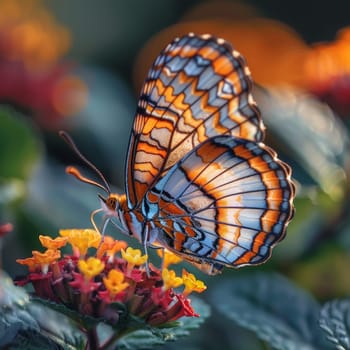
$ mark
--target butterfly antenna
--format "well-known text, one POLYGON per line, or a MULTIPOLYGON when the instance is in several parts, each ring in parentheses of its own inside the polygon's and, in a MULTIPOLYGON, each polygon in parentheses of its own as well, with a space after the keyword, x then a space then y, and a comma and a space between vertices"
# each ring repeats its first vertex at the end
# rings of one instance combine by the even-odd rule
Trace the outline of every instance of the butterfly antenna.
POLYGON ((71 137, 67 132, 63 131, 59 131, 59 135, 67 144, 81 160, 97 174, 104 184, 102 185, 96 182, 81 175, 79 171, 75 167, 71 166, 67 167, 66 170, 67 173, 74 176, 79 180, 86 183, 96 186, 102 189, 109 194, 111 193, 110 187, 107 181, 99 169, 81 153, 71 137))

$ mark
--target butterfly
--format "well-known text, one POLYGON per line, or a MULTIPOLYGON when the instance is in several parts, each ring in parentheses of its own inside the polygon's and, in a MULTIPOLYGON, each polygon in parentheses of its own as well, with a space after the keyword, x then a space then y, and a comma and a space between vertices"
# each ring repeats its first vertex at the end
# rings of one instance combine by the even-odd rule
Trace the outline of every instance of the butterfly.
MULTIPOLYGON (((293 201, 295 190, 289 166, 277 158, 276 152, 263 143, 265 129, 257 106, 252 97, 252 79, 244 58, 227 42, 209 35, 196 35, 191 33, 173 41, 162 51, 153 64, 144 83, 138 103, 127 154, 125 195, 112 193, 101 173, 95 168, 103 181, 104 186, 82 176, 76 168, 71 167, 66 171, 83 181, 97 185, 109 194, 106 198, 100 195, 102 207, 94 212, 92 216, 101 211, 105 214, 104 229, 110 219, 123 232, 138 239, 145 247, 164 247, 209 274, 217 274, 224 266, 233 267, 261 264, 270 257, 272 248, 285 236, 286 228, 294 213, 293 201)), ((93 168, 93 164, 84 159, 93 168)))

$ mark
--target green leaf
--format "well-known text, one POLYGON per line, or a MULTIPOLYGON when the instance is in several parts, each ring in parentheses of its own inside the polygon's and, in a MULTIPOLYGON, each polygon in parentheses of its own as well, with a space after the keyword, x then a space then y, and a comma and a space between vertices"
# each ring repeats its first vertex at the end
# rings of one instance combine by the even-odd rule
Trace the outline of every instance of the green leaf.
MULTIPOLYGON (((25 183, 21 180, 16 179, 14 178, 10 179, 6 179, 0 178, 0 206, 4 206, 19 200, 23 198, 26 192, 25 183)), ((0 174, 1 178, 2 174, 0 174)))
POLYGON ((0 157, 1 161, 0 166, 0 178, 25 180, 30 176, 37 162, 41 149, 38 138, 29 122, 8 108, 0 108, 0 157))
POLYGON ((65 316, 69 318, 78 324, 82 325, 87 328, 90 328, 95 326, 99 323, 103 321, 103 320, 79 313, 79 312, 69 308, 62 304, 55 303, 55 302, 39 298, 33 298, 32 300, 40 304, 65 316))
POLYGON ((346 185, 345 170, 350 139, 345 126, 334 114, 332 110, 325 104, 299 90, 288 87, 282 87, 265 89, 257 88, 253 93, 262 112, 263 118, 273 136, 273 141, 279 144, 281 149, 294 163, 293 172, 302 185, 317 184, 332 199, 342 199, 346 185))
POLYGON ((31 175, 38 161, 41 151, 41 146, 38 138, 30 123, 19 115, 9 108, 0 107, 0 196, 0 206, 6 206, 19 200, 24 198, 27 187, 25 182, 31 175))
POLYGON ((277 274, 258 273, 237 278, 233 281, 224 281, 211 291, 211 299, 218 311, 239 325, 254 332, 261 339, 269 343, 273 349, 294 350, 316 350, 329 348, 325 342, 318 326, 319 305, 312 297, 295 286, 285 278, 277 274))
POLYGON ((326 300, 333 298, 335 295, 339 297, 350 295, 350 281, 349 276, 350 256, 347 251, 343 249, 338 245, 332 244, 324 245, 324 246, 310 258, 301 261, 291 266, 289 270, 289 275, 296 283, 309 291, 319 299, 326 300))
POLYGON ((321 310, 319 324, 322 329, 326 334, 327 339, 333 344, 337 350, 345 350, 350 349, 350 299, 343 300, 334 300, 327 303, 323 306, 321 310))
POLYGON ((120 350, 139 349, 149 349, 155 347, 155 346, 164 344, 169 341, 174 341, 185 336, 189 335, 191 330, 198 328, 210 314, 210 307, 204 302, 197 298, 192 298, 192 303, 193 307, 200 316, 201 317, 183 317, 177 322, 170 323, 161 327, 154 327, 146 326, 146 329, 139 329, 120 338, 116 344, 116 349, 120 350))
POLYGON ((293 219, 288 227, 287 234, 282 244, 278 245, 278 249, 274 250, 272 258, 284 263, 284 264, 293 262, 308 251, 315 248, 315 240, 317 243, 317 237, 322 229, 330 222, 332 216, 331 211, 327 211, 321 208, 319 200, 321 193, 320 191, 315 191, 312 196, 298 196, 294 201, 297 214, 293 219))
POLYGON ((116 349, 126 350, 133 349, 150 349, 155 346, 164 344, 166 340, 158 334, 146 329, 143 329, 132 332, 131 334, 124 337, 119 341, 117 343, 116 349))
POLYGON ((67 349, 72 350, 81 348, 82 338, 79 334, 73 332, 72 328, 61 316, 57 318, 57 312, 55 315, 46 308, 40 307, 31 303, 29 297, 22 288, 13 286, 11 279, 0 272, 0 348, 23 349, 67 349))
POLYGON ((37 322, 28 311, 29 303, 29 296, 20 288, 15 287, 12 283, 11 279, 0 272, 0 348, 23 349, 53 349, 57 348, 53 342, 41 334, 39 326, 37 322))
POLYGON ((21 288, 14 286, 10 277, 9 277, 4 273, 0 270, 0 307, 5 308, 9 310, 13 308, 14 309, 17 307, 24 307, 29 304, 29 297, 25 291, 21 288))
POLYGON ((62 317, 62 314, 53 310, 36 303, 31 303, 28 309, 32 317, 36 319, 40 327, 41 334, 46 336, 51 342, 65 349, 73 350, 74 349, 80 349, 84 348, 85 338, 71 321, 68 317, 62 317))

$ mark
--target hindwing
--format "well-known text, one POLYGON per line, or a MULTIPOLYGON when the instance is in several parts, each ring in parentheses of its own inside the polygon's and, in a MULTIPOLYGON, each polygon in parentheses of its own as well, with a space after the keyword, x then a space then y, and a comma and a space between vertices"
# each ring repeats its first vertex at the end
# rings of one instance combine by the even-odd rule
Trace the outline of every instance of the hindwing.
POLYGON ((292 203, 295 190, 290 178, 290 167, 276 158, 275 152, 267 146, 250 141, 226 136, 216 136, 203 142, 173 166, 163 178, 158 181, 145 198, 149 207, 158 207, 158 212, 152 221, 156 224, 160 231, 159 239, 161 244, 181 255, 188 260, 196 262, 204 262, 217 268, 219 264, 238 267, 249 264, 260 264, 269 258, 272 247, 284 237, 287 225, 293 216, 294 209, 292 203))

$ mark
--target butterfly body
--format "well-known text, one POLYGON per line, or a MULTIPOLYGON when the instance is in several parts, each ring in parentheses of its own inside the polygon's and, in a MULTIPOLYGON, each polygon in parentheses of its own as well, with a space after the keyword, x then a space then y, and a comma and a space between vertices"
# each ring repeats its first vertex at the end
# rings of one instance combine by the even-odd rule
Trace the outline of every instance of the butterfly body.
POLYGON ((249 71, 242 56, 223 40, 206 35, 199 36, 189 34, 174 41, 165 48, 155 61, 143 86, 130 138, 126 170, 126 193, 122 195, 111 194, 102 204, 107 218, 117 218, 121 230, 137 238, 145 247, 157 245, 168 249, 210 274, 216 274, 223 266, 236 267, 263 263, 269 258, 273 246, 284 237, 287 226, 293 215, 294 186, 290 178, 291 172, 290 167, 278 159, 276 153, 263 143, 265 129, 258 109, 251 95, 252 83, 249 71))

